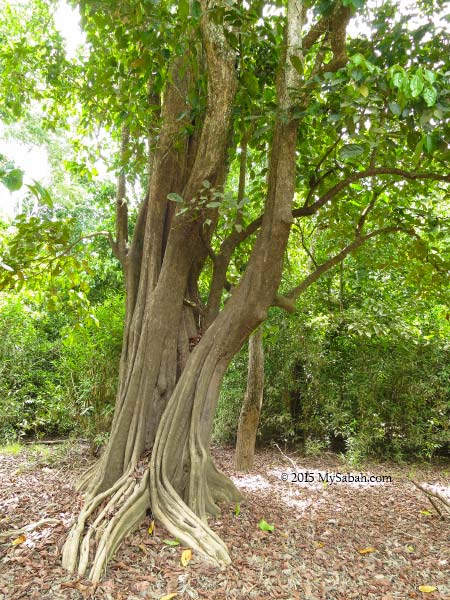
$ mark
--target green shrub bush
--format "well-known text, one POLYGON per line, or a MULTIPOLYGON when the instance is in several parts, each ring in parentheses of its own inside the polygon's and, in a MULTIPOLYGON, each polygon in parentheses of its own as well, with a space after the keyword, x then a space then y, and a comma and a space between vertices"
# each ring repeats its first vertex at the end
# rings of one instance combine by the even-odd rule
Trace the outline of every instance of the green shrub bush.
POLYGON ((55 362, 60 349, 60 341, 51 337, 48 318, 41 314, 31 302, 26 302, 21 298, 3 294, 0 298, 0 433, 3 442, 8 442, 24 436, 54 435, 67 432, 71 427, 70 408, 62 401, 61 390, 57 381, 55 362))
MULTIPOLYGON (((430 458, 438 452, 447 450, 450 437, 450 348, 447 337, 412 336, 403 322, 393 323, 390 329, 377 335, 368 335, 362 324, 330 315, 300 315, 295 321, 274 310, 265 328, 265 384, 264 399, 257 441, 267 443, 272 441, 303 448, 308 454, 319 448, 345 452, 349 460, 356 461, 371 456, 399 459, 411 457, 430 458)), ((245 347, 230 366, 226 375, 215 422, 215 438, 219 441, 234 442, 239 413, 246 386, 247 352, 245 347)))
POLYGON ((30 297, 2 294, 0 302, 0 439, 4 444, 22 437, 62 436, 72 433, 85 437, 102 439, 109 426, 114 405, 123 328, 124 302, 122 293, 111 296, 93 308, 91 316, 77 326, 55 313, 43 314, 30 297))
POLYGON ((72 330, 69 335, 66 328, 65 338, 56 367, 64 399, 71 409, 79 431, 89 438, 103 441, 112 419, 117 388, 117 382, 122 340, 125 304, 123 294, 116 294, 111 296, 93 308, 92 316, 83 325, 72 330))
POLYGON ((304 325, 282 324, 273 340, 266 344, 266 387, 259 435, 264 439, 276 438, 296 444, 310 444, 313 440, 334 449, 346 450, 351 459, 357 460, 369 456, 375 456, 399 459, 412 456, 430 457, 447 447, 450 435, 450 348, 445 338, 426 336, 415 338, 402 332, 402 324, 385 335, 368 336, 354 331, 349 322, 323 318, 311 320, 304 325))

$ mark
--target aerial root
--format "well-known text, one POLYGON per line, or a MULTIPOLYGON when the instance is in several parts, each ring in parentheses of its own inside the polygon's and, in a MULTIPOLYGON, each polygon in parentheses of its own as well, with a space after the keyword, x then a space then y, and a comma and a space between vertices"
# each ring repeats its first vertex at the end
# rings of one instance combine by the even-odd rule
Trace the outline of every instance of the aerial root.
POLYGON ((70 532, 63 549, 62 565, 70 572, 77 572, 80 577, 86 573, 90 560, 92 558, 89 579, 96 583, 100 580, 105 567, 121 542, 132 529, 136 527, 145 516, 147 509, 150 505, 149 482, 149 468, 145 469, 143 474, 135 474, 135 465, 131 465, 122 477, 109 489, 90 498, 86 503, 70 532), (106 501, 105 507, 99 508, 101 504, 106 501))

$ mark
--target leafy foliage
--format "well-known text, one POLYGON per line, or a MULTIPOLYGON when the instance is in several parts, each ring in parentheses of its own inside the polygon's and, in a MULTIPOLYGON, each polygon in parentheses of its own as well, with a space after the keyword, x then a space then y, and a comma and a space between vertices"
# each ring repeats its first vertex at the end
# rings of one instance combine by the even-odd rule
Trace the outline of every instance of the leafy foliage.
POLYGON ((76 433, 101 443, 108 428, 115 398, 118 364, 121 347, 123 320, 123 299, 120 294, 107 299, 94 308, 94 319, 87 318, 80 327, 74 328, 69 315, 51 313, 47 316, 29 296, 11 296, 3 295, 0 306, 0 326, 1 330, 0 361, 1 382, 0 387, 0 438, 6 442, 25 436, 38 437, 76 433))

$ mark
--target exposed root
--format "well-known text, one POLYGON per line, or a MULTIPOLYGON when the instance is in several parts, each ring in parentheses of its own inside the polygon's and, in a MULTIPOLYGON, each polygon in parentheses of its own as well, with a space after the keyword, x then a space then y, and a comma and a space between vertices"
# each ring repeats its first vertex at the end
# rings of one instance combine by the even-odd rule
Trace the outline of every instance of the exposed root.
POLYGON ((152 510, 158 521, 164 525, 172 535, 176 537, 183 543, 219 566, 229 565, 231 561, 225 544, 209 527, 206 523, 202 520, 183 502, 167 479, 161 478, 156 486, 153 476, 150 484, 152 510))
POLYGON ((25 534, 31 532, 40 527, 44 525, 52 524, 56 524, 60 523, 60 520, 52 518, 44 518, 39 521, 25 526, 19 529, 15 529, 3 531, 0 532, 0 539, 11 537, 16 537, 21 534, 25 534))
POLYGON ((207 474, 208 487, 215 502, 235 503, 240 502, 245 498, 229 477, 220 472, 215 465, 212 459, 210 457, 207 474))
POLYGON ((149 470, 147 469, 139 484, 135 488, 133 492, 110 521, 103 534, 99 542, 89 577, 94 583, 99 581, 103 571, 107 563, 113 555, 124 537, 143 519, 150 504, 150 497, 148 487, 149 470))
POLYGON ((123 538, 144 518, 146 511, 150 504, 150 499, 148 483, 149 477, 149 469, 137 469, 131 464, 122 477, 109 489, 90 498, 81 511, 77 521, 73 526, 69 534, 63 549, 62 564, 68 571, 73 572, 77 571, 81 578, 86 572, 91 559, 92 563, 89 578, 94 582, 98 582, 108 561, 113 555, 123 538))
POLYGON ((445 519, 450 517, 450 499, 439 492, 426 487, 413 480, 411 481, 417 488, 423 492, 437 512, 441 518, 445 519))
POLYGON ((97 462, 96 462, 87 469, 82 475, 78 481, 77 484, 75 488, 77 492, 80 492, 86 489, 87 486, 93 475, 99 467, 99 463, 97 462))

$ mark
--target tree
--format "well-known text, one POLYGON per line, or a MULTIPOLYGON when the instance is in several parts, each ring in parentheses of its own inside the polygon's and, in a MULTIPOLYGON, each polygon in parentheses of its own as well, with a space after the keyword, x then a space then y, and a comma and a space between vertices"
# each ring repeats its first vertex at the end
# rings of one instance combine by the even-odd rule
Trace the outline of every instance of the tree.
POLYGON ((254 462, 254 455, 257 431, 263 399, 264 381, 264 361, 263 330, 261 325, 250 337, 249 342, 248 374, 246 391, 240 414, 237 435, 235 455, 235 467, 237 471, 247 472, 252 469, 254 462))
POLYGON ((116 234, 111 246, 124 271, 127 296, 125 326, 117 400, 109 441, 100 460, 82 478, 79 488, 87 493, 86 501, 64 547, 63 565, 82 575, 92 561, 89 577, 95 581, 125 535, 140 522, 150 506, 156 518, 184 543, 221 565, 230 561, 226 546, 207 525, 207 515, 217 515, 221 501, 239 501, 241 493, 214 465, 209 446, 212 422, 223 376, 232 358, 274 305, 293 311, 296 298, 324 273, 369 241, 391 234, 409 235, 428 255, 438 273, 444 263, 442 225, 445 214, 438 186, 450 180, 441 159, 447 150, 441 138, 449 104, 444 72, 436 66, 441 57, 434 44, 422 50, 419 37, 406 29, 406 17, 394 21, 395 6, 385 5, 378 14, 369 14, 375 32, 373 38, 347 39, 346 28, 360 2, 350 0, 303 4, 298 0, 285 2, 224 3, 213 0, 174 3, 130 2, 79 2, 92 53, 77 66, 72 88, 82 108, 80 122, 85 134, 97 123, 120 130, 121 148, 116 203, 116 234), (330 231, 329 254, 304 280, 290 290, 279 292, 286 250, 295 219, 330 231), (148 187, 131 236, 128 223, 127 182, 146 161, 149 166, 148 187), (250 147, 249 199, 230 193, 229 166, 244 147, 250 147), (409 67, 411 42, 420 66, 409 67), (96 531, 95 550, 91 553, 91 532, 96 531), (143 137, 148 137, 148 152, 144 152, 143 137), (433 232, 428 216, 433 212, 433 232))

